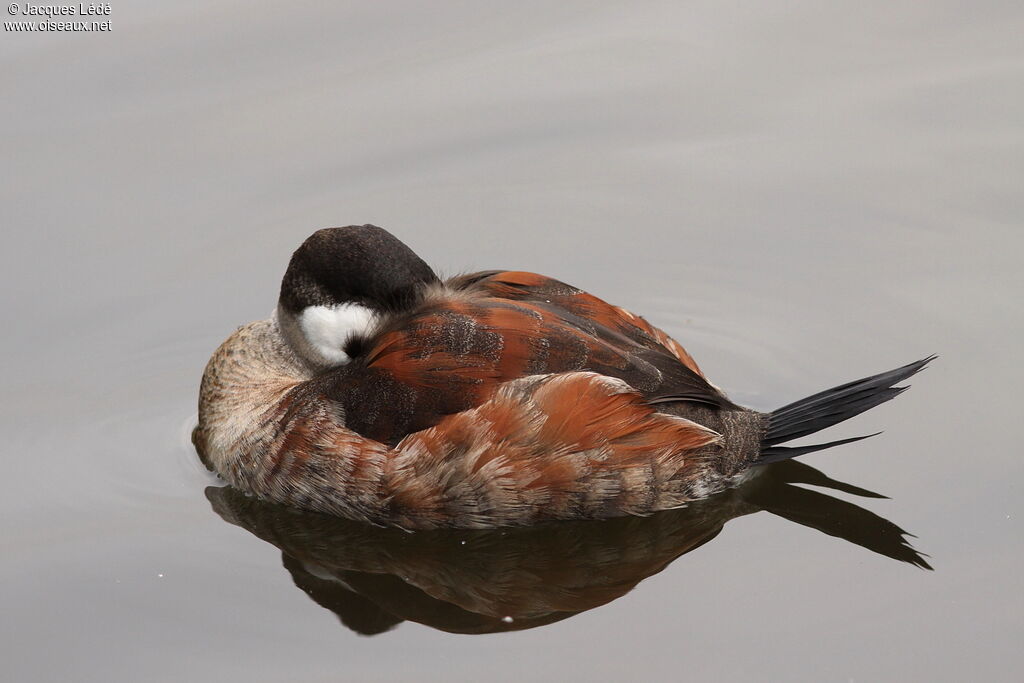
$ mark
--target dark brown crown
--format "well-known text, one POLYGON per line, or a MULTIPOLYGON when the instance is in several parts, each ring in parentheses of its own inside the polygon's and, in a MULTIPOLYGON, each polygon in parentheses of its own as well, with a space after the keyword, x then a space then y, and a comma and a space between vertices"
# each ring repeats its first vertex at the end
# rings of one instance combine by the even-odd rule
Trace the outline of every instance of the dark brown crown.
POLYGON ((407 246, 384 229, 371 225, 362 225, 321 229, 314 233, 294 252, 282 281, 279 302, 288 311, 297 313, 309 306, 322 305, 330 306, 346 303, 358 303, 382 312, 394 312, 406 308, 416 300, 423 285, 438 282, 438 278, 431 268, 407 246))

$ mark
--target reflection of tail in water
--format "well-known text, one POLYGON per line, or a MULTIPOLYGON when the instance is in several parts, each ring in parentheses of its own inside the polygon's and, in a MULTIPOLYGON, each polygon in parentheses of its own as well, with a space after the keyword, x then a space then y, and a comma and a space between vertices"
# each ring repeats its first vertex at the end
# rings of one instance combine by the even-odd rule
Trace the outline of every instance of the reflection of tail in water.
POLYGON ((823 493, 792 485, 792 483, 806 483, 867 497, 885 498, 878 494, 830 479, 818 470, 797 461, 784 461, 772 466, 765 474, 769 481, 754 481, 752 486, 739 489, 745 500, 762 509, 786 519, 860 546, 879 554, 926 569, 932 569, 923 556, 907 543, 906 537, 912 535, 893 523, 864 508, 823 493))
POLYGON ((475 530, 440 530, 409 533, 297 510, 251 498, 230 488, 209 488, 206 493, 218 515, 282 549, 284 563, 296 585, 321 605, 336 613, 347 628, 368 635, 385 632, 406 619, 453 633, 482 633, 525 629, 551 623, 607 603, 627 593, 640 581, 662 570, 673 560, 713 539, 730 519, 764 510, 899 561, 930 569, 925 559, 906 542, 907 533, 894 524, 857 505, 794 484, 808 484, 867 497, 883 497, 834 480, 804 463, 786 461, 764 467, 760 475, 731 491, 681 509, 659 513, 646 518, 628 517, 602 521, 559 522, 530 528, 475 530))

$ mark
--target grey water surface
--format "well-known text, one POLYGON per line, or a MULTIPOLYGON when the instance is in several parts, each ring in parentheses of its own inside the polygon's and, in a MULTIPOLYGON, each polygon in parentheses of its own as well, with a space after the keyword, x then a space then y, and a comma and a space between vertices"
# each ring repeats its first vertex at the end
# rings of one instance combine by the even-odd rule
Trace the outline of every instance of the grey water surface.
POLYGON ((1024 224, 1024 5, 998 2, 641 2, 247 3, 218 1, 112 3, 109 33, 4 33, 0 38, 2 377, 3 476, 0 480, 0 678, 6 681, 783 680, 789 681, 1020 680, 1024 677, 1024 544, 1020 413, 1024 224), (645 315, 681 340, 713 381, 741 403, 768 410, 832 385, 940 353, 906 395, 829 431, 829 439, 886 430, 876 438, 816 454, 720 501, 650 520, 521 534, 397 537, 262 507, 220 488, 190 447, 199 376, 211 351, 238 325, 270 313, 289 253, 317 227, 370 222, 390 228, 441 272, 510 267, 550 274, 645 315))

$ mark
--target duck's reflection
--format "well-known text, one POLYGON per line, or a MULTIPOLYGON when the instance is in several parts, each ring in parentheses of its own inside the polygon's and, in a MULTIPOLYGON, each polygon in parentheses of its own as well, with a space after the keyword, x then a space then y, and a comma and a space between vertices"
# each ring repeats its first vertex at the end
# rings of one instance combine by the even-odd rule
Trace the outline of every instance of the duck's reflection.
POLYGON ((485 633, 532 628, 557 621, 620 598, 642 580, 662 570, 673 560, 713 539, 728 520, 762 510, 850 542, 887 557, 930 569, 923 556, 908 544, 905 530, 857 505, 793 484, 808 484, 868 497, 883 497, 831 479, 814 468, 792 460, 765 467, 759 476, 720 496, 646 518, 625 518, 593 522, 561 522, 533 528, 488 530, 445 530, 408 533, 296 510, 250 498, 230 488, 209 487, 206 494, 218 515, 282 549, 284 565, 297 585, 317 603, 335 612, 346 626, 361 634, 383 633, 406 619, 453 633, 485 633))

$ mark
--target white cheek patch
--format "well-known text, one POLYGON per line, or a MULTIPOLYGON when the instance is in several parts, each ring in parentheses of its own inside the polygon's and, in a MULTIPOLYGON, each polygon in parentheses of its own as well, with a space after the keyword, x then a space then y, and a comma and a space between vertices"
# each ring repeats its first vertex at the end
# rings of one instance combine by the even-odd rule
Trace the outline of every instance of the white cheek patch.
POLYGON ((356 303, 348 303, 335 306, 311 306, 304 309, 298 319, 300 330, 311 347, 331 364, 343 364, 349 362, 350 358, 343 350, 344 344, 351 336, 368 333, 376 321, 377 316, 371 309, 356 303))

